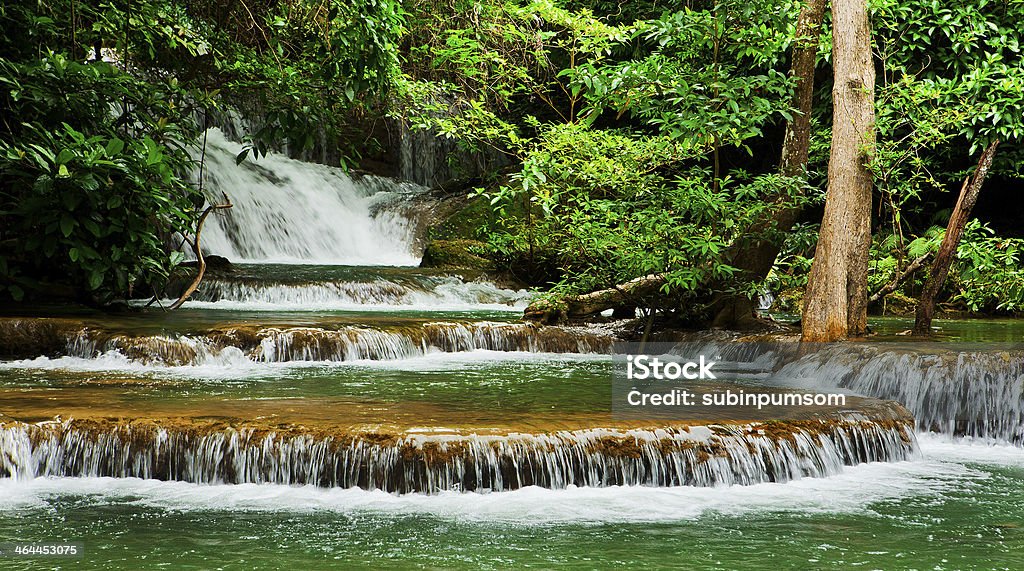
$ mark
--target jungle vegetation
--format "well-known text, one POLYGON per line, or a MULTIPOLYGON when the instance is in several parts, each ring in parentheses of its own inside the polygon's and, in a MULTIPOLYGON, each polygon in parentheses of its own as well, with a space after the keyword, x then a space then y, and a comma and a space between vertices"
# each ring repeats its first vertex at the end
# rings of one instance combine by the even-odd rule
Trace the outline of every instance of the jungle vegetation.
MULTIPOLYGON (((0 6, 0 101, 0 295, 20 299, 63 288, 92 304, 158 290, 180 261, 179 241, 192 233, 208 200, 194 181, 204 127, 232 110, 250 116, 249 160, 286 140, 309 148, 326 131, 343 166, 358 168, 389 142, 372 136, 379 121, 396 121, 456 142, 461 156, 483 157, 496 167, 465 173, 470 199, 459 234, 500 270, 543 291, 549 318, 567 312, 566 300, 632 283, 646 286, 614 303, 669 322, 735 325, 746 317, 759 294, 773 291, 784 309, 799 313, 819 242, 846 234, 821 230, 827 194, 850 176, 833 173, 837 139, 853 141, 846 163, 863 176, 854 200, 831 207, 839 215, 858 205, 858 260, 849 271, 864 302, 852 313, 909 304, 925 290, 963 180, 975 173, 981 153, 999 140, 988 175, 935 296, 943 309, 1010 315, 1024 310, 1024 200, 1024 145, 1024 0, 865 0, 852 16, 818 0, 690 0, 610 2, 601 0, 275 0, 261 3, 206 0, 19 1, 0 6), (860 134, 837 133, 834 97, 840 90, 866 103, 860 134), (805 158, 785 158, 785 143, 801 120, 806 131, 805 158), (833 80, 838 69, 847 78, 850 53, 868 75, 858 85, 833 80), (850 17, 864 25, 851 32, 850 17)), ((844 319, 839 337, 861 334, 858 318, 844 319)))

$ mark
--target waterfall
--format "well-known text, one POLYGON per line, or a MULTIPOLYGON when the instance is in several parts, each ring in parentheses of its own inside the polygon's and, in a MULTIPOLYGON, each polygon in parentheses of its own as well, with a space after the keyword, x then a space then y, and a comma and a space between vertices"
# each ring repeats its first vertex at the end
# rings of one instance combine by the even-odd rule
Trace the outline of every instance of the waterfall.
POLYGON ((845 390, 857 395, 897 401, 911 410, 920 431, 988 439, 1024 444, 1024 347, 1018 345, 897 342, 820 344, 779 341, 760 341, 756 337, 749 340, 724 339, 707 341, 699 340, 660 345, 654 351, 691 355, 714 355, 718 361, 717 369, 738 380, 781 387, 822 391, 845 390))
POLYGON ((799 357, 783 366, 773 375, 779 384, 819 389, 836 387, 848 389, 859 394, 901 402, 912 412, 920 430, 1024 443, 1024 351, 1019 347, 964 347, 923 344, 896 346, 874 345, 851 345, 839 347, 824 347, 799 357))
POLYGON ((464 281, 456 276, 431 276, 421 275, 405 279, 360 279, 352 281, 331 281, 325 280, 295 283, 229 279, 224 277, 206 279, 190 301, 189 307, 213 307, 229 309, 333 309, 412 308, 434 311, 449 309, 461 310, 496 309, 520 312, 525 307, 530 294, 524 290, 503 289, 484 281, 464 281))
POLYGON ((747 485, 835 475, 845 466, 877 461, 901 461, 914 457, 918 446, 908 423, 894 419, 873 423, 835 418, 797 427, 767 429, 756 425, 723 425, 649 429, 592 429, 541 434, 508 433, 504 435, 399 433, 395 434, 306 431, 215 424, 138 421, 119 423, 74 420, 0 425, 0 476, 27 479, 50 476, 144 478, 214 484, 267 483, 384 490, 397 493, 453 491, 503 491, 529 486, 562 489, 571 486, 696 486, 747 485))
POLYGON ((249 159, 237 165, 235 157, 241 152, 241 145, 228 140, 218 128, 209 129, 206 153, 206 189, 212 201, 220 201, 223 192, 235 206, 210 217, 204 228, 202 239, 204 253, 222 255, 233 261, 370 265, 416 265, 419 261, 414 245, 417 229, 415 224, 395 209, 395 203, 422 192, 423 188, 410 183, 399 183, 371 176, 353 178, 340 169, 293 160, 272 152, 257 160, 249 159))
MULTIPOLYGON (((511 352, 560 353, 608 353, 615 339, 606 333, 571 327, 537 326, 531 324, 490 322, 429 322, 420 324, 377 328, 366 326, 342 326, 336 329, 313 327, 228 327, 197 334, 132 335, 86 327, 67 331, 63 348, 58 350, 60 356, 132 364, 139 366, 192 366, 250 362, 336 362, 358 360, 397 360, 442 352, 449 353, 482 350, 511 352)), ((61 362, 44 358, 0 363, 0 368, 40 367, 48 362, 61 367, 61 362)))

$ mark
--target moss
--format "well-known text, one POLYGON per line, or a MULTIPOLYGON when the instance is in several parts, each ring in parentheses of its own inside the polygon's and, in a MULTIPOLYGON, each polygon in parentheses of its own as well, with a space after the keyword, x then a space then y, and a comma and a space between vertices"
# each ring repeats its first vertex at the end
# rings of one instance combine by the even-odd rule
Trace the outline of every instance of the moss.
POLYGON ((495 267, 494 262, 486 257, 490 251, 487 245, 479 241, 467 239, 457 239, 453 240, 434 240, 428 243, 424 251, 421 267, 444 269, 467 269, 489 271, 493 271, 495 267))
POLYGON ((488 201, 481 198, 463 198, 470 189, 466 189, 458 199, 446 199, 437 213, 439 219, 429 230, 428 237, 433 240, 448 240, 475 239, 479 237, 482 228, 491 227, 495 217, 494 211, 488 201))

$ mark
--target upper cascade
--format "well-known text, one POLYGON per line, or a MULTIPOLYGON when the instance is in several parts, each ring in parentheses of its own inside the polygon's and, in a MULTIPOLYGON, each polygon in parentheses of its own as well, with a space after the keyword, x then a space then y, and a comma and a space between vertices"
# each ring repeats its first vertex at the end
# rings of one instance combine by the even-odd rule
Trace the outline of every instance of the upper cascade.
POLYGON ((526 291, 506 289, 487 281, 466 281, 458 276, 411 274, 409 276, 389 277, 370 276, 350 281, 328 279, 302 282, 288 282, 232 279, 228 276, 205 279, 200 289, 192 296, 189 306, 231 309, 316 310, 349 309, 415 309, 429 311, 486 309, 519 312, 526 306, 530 294, 526 291))
POLYGON ((372 176, 351 177, 341 169, 294 160, 272 152, 258 159, 236 163, 236 158, 242 151, 242 146, 227 139, 218 128, 210 128, 205 156, 205 187, 213 202, 226 195, 234 207, 209 218, 203 230, 202 245, 204 253, 224 256, 233 261, 357 265, 407 266, 420 263, 415 244, 418 225, 396 207, 426 189, 411 183, 403 183, 372 176))

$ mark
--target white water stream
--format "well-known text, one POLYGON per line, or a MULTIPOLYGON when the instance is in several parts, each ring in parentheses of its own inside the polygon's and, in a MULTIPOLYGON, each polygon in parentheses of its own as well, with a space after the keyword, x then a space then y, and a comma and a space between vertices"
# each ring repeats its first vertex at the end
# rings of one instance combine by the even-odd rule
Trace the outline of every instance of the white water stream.
POLYGON ((419 257, 413 249, 415 225, 400 213, 387 206, 424 191, 424 187, 373 177, 353 178, 340 169, 297 161, 272 152, 256 160, 250 158, 236 165, 242 146, 225 138, 221 131, 216 128, 209 130, 206 153, 205 184, 209 195, 216 201, 225 193, 235 207, 210 217, 203 230, 202 243, 204 253, 224 256, 233 262, 255 262, 406 266, 419 264, 419 257))

